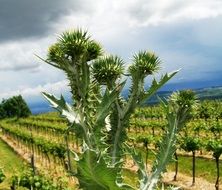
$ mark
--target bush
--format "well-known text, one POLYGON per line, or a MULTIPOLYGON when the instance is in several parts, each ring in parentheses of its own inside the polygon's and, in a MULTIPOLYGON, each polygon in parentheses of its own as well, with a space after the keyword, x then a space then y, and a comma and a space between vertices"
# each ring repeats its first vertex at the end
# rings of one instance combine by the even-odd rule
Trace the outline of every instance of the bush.
POLYGON ((0 167, 0 183, 2 183, 5 179, 6 178, 5 174, 4 174, 2 169, 0 167))
MULTIPOLYGON (((43 176, 39 174, 34 174, 32 170, 30 169, 31 170, 24 171, 20 176, 16 175, 12 176, 11 183, 12 183, 11 186, 12 189, 16 189, 18 187, 24 187, 28 189, 39 190, 68 190, 68 188, 66 188, 67 184, 54 184, 51 180, 48 180, 43 176)), ((57 182, 60 183, 61 183, 61 180, 57 182)))
POLYGON ((19 118, 22 117, 26 117, 30 115, 31 113, 31 112, 28 106, 25 101, 22 97, 21 95, 17 95, 19 96, 14 96, 6 100, 3 100, 1 104, 0 105, 0 119, 2 119, 8 117, 15 117, 19 118))

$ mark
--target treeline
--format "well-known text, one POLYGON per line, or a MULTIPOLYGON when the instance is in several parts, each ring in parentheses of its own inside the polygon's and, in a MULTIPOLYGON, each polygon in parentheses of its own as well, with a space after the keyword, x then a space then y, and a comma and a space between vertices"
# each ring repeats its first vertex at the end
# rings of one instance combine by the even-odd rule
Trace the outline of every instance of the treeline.
POLYGON ((19 118, 22 117, 26 117, 30 115, 31 113, 31 112, 27 104, 24 99, 23 99, 21 95, 17 95, 19 96, 14 96, 8 99, 3 99, 1 103, 0 104, 0 119, 2 119, 10 117, 15 117, 19 118))

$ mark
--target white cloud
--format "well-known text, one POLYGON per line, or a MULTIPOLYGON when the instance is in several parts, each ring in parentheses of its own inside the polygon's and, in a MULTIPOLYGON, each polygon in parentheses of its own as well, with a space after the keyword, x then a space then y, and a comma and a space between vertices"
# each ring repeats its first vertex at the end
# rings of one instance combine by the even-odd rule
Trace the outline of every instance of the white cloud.
MULTIPOLYGON (((48 36, 42 36, 38 38, 30 38, 17 41, 9 41, 0 44, 0 98, 5 98, 14 95, 21 94, 27 97, 35 96, 44 90, 50 92, 67 90, 67 82, 55 82, 60 80, 65 81, 62 72, 55 70, 51 66, 47 66, 35 57, 34 53, 46 58, 46 52, 49 45, 56 41, 56 35, 67 29, 80 27, 88 29, 93 38, 99 41, 110 53, 114 53, 120 55, 125 58, 131 57, 132 52, 142 49, 148 49, 155 50, 160 57, 164 59, 164 71, 171 71, 183 67, 178 77, 184 80, 198 79, 205 77, 201 73, 208 69, 205 67, 211 67, 210 71, 217 70, 214 62, 215 69, 210 66, 211 62, 203 58, 204 53, 200 52, 196 54, 192 52, 184 52, 188 49, 192 49, 194 45, 201 51, 200 45, 214 47, 216 43, 221 47, 221 40, 220 30, 217 30, 221 22, 222 8, 222 0, 157 0, 153 1, 149 0, 115 0, 109 1, 103 0, 97 1, 83 0, 80 11, 73 11, 68 15, 62 15, 56 22, 50 23, 50 30, 55 32, 48 36), (198 69, 199 75, 188 75, 198 69), (182 48, 176 44, 185 44, 182 48), (210 22, 215 20, 216 18, 218 22, 210 22), (191 44, 186 44, 187 40, 191 44)), ((219 59, 216 55, 214 59, 219 59)))
POLYGON ((110 33, 129 27, 154 25, 156 26, 162 23, 176 22, 180 22, 210 18, 214 18, 218 16, 222 15, 222 1, 218 0, 157 0, 153 1, 149 0, 120 0, 122 1, 117 0, 107 1, 103 0, 98 1, 98 0, 93 1, 85 0, 84 4, 85 3, 91 8, 89 13, 85 6, 81 12, 74 12, 68 16, 61 18, 61 23, 65 28, 71 24, 80 25, 86 26, 88 28, 93 29, 99 32, 103 31, 106 35, 110 30, 110 33))
MULTIPOLYGON (((104 0, 102 1, 94 1, 84 0, 84 4, 88 6, 82 6, 81 11, 73 12, 68 16, 61 17, 59 21, 53 25, 54 31, 58 34, 67 29, 79 26, 88 29, 93 34, 93 38, 97 39, 105 44, 117 44, 120 40, 124 40, 124 36, 131 34, 132 38, 137 29, 134 27, 153 25, 158 25, 164 23, 194 20, 216 17, 222 14, 222 1, 216 0, 188 0, 184 1, 180 0, 158 0, 154 1, 140 0, 123 0, 121 1, 115 0, 108 2, 104 0)), ((33 62, 34 57, 34 53, 38 52, 42 55, 45 55, 48 46, 54 39, 56 35, 52 35, 49 37, 44 37, 39 40, 35 39, 29 39, 29 41, 25 41, 11 42, 3 44, 0 44, 0 71, 11 70, 28 70, 37 71, 39 68, 39 62, 33 62)))
POLYGON ((123 40, 127 45, 129 39, 125 39, 128 37, 133 38, 137 34, 139 30, 147 29, 151 30, 156 26, 161 26, 169 24, 172 25, 182 24, 184 23, 189 24, 201 20, 218 17, 222 15, 222 1, 218 0, 157 0, 153 1, 147 0, 116 0, 108 1, 104 0, 96 1, 85 0, 84 3, 91 8, 89 12, 86 8, 79 12, 73 12, 70 14, 60 18, 57 23, 54 24, 54 29, 58 34, 67 29, 79 27, 87 29, 93 37, 101 42, 112 51, 114 45, 117 46, 123 40))
POLYGON ((0 100, 4 98, 4 99, 21 94, 24 98, 29 99, 37 97, 35 96, 40 96, 41 92, 47 92, 53 94, 59 95, 65 93, 66 91, 67 93, 69 89, 68 85, 68 81, 67 80, 63 80, 55 83, 48 83, 43 85, 39 85, 35 87, 20 87, 20 89, 18 89, 10 91, 4 93, 0 93, 0 100))
POLYGON ((154 1, 140 0, 136 1, 132 0, 124 0, 122 1, 117 1, 116 6, 118 11, 122 11, 127 15, 129 24, 133 27, 138 26, 159 25, 162 23, 177 22, 203 19, 215 17, 222 15, 222 1, 216 0, 185 0, 187 1, 181 0, 158 0, 154 1))
POLYGON ((23 45, 16 43, 7 43, 9 44, 4 44, 0 46, 0 58, 1 56, 0 64, 0 71, 13 70, 33 69, 36 69, 38 66, 38 64, 34 63, 32 63, 32 60, 31 55, 27 46, 23 44, 23 45))
MULTIPOLYGON (((37 61, 39 60, 34 58, 36 58, 34 54, 37 53, 43 53, 43 49, 42 47, 47 47, 47 43, 48 39, 43 39, 45 40, 39 39, 41 40, 26 41, 24 40, 11 42, 5 43, 0 44, 0 58, 1 56, 0 63, 0 72, 11 71, 28 70, 33 71, 37 71, 40 67, 40 61, 37 61)), ((47 50, 47 48, 43 48, 45 49, 47 50)))

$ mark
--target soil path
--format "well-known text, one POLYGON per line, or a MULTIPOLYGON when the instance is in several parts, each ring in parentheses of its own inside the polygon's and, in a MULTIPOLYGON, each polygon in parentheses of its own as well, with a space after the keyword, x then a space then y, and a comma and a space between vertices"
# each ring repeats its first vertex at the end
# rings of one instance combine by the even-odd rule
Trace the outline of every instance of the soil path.
MULTIPOLYGON (((166 172, 168 173, 164 174, 163 182, 169 184, 175 185, 182 188, 182 189, 189 190, 215 190, 215 188, 214 184, 211 183, 202 178, 196 177, 195 180, 195 186, 192 186, 192 177, 179 173, 178 172, 177 181, 173 181, 174 172, 166 172)), ((220 190, 222 190, 221 187, 220 190)))
MULTIPOLYGON (((173 181, 174 175, 175 173, 171 171, 165 173, 162 180, 165 184, 174 185, 178 187, 183 190, 215 190, 215 188, 214 184, 209 182, 206 180, 202 178, 198 177, 195 178, 195 186, 192 186, 192 177, 190 176, 185 175, 181 173, 178 173, 177 177, 177 181, 173 181)), ((125 164, 125 168, 129 169, 132 171, 136 172, 138 168, 136 165, 131 162, 129 162, 125 164)), ((148 166, 148 170, 150 171, 151 169, 149 165, 148 166)), ((222 186, 221 185, 220 190, 222 190, 222 186)))

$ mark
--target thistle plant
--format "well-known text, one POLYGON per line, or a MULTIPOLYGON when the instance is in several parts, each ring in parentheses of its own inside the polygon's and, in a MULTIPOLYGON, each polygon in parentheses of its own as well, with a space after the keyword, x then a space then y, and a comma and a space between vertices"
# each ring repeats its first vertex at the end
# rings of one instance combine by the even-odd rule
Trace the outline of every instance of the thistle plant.
POLYGON ((127 145, 127 135, 126 130, 129 126, 129 120, 136 107, 140 105, 149 98, 177 73, 177 71, 162 76, 158 82, 155 78, 148 89, 144 89, 145 80, 147 76, 151 76, 160 70, 160 59, 153 53, 146 51, 142 51, 134 55, 132 60, 132 64, 125 71, 124 62, 121 58, 111 55, 103 55, 102 47, 85 32, 81 30, 74 30, 72 31, 64 32, 59 38, 57 42, 50 47, 46 59, 41 59, 53 66, 64 71, 67 77, 71 91, 73 100, 72 105, 68 104, 63 97, 59 98, 44 92, 43 95, 60 114, 68 120, 69 124, 67 128, 67 133, 73 130, 82 141, 82 149, 79 153, 68 149, 68 159, 70 164, 69 171, 78 179, 79 185, 79 189, 90 190, 113 190, 136 189, 135 187, 124 183, 122 174, 123 160, 125 154, 130 154, 138 166, 138 181, 140 190, 148 190, 155 189, 161 175, 166 169, 166 165, 172 160, 172 156, 175 150, 176 133, 184 123, 189 115, 191 105, 186 106, 177 103, 178 95, 173 96, 169 104, 162 103, 167 113, 168 125, 164 136, 151 173, 147 173, 145 164, 140 154, 136 153, 136 150, 127 145), (132 80, 127 99, 125 99, 121 96, 121 92, 126 82, 126 76, 132 80), (73 158, 76 162, 76 167, 72 167, 71 162, 73 158))

